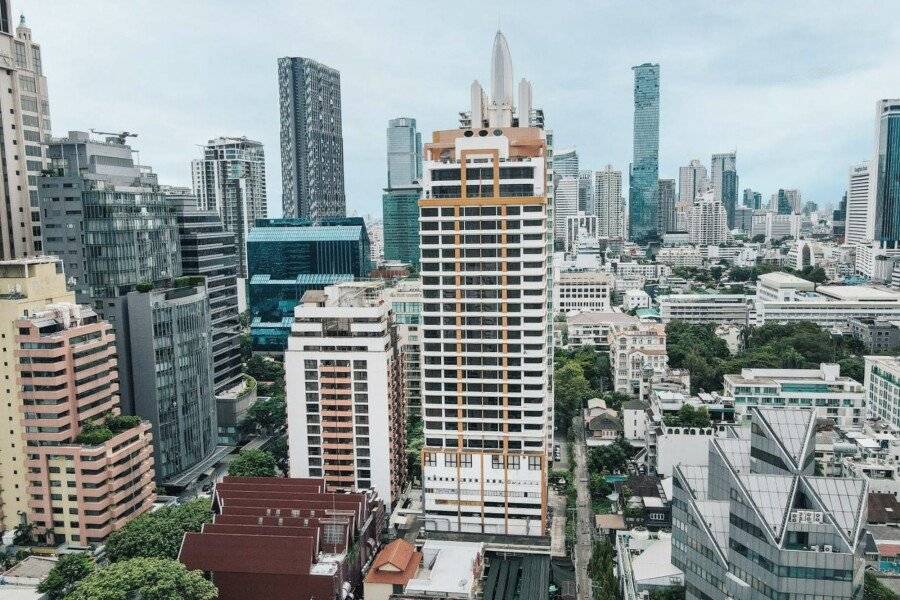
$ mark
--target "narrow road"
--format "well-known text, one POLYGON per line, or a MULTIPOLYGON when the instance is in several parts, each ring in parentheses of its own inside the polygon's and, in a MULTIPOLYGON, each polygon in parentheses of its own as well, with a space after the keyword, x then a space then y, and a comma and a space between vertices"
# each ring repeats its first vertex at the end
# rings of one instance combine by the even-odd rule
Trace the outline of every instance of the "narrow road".
POLYGON ((573 450, 575 462, 575 482, 577 494, 576 541, 574 552, 574 559, 576 574, 576 584, 578 600, 592 600, 592 585, 588 571, 588 564, 592 555, 594 525, 592 515, 587 468, 586 450, 584 441, 582 420, 578 417, 574 418, 575 435, 575 444, 573 450))

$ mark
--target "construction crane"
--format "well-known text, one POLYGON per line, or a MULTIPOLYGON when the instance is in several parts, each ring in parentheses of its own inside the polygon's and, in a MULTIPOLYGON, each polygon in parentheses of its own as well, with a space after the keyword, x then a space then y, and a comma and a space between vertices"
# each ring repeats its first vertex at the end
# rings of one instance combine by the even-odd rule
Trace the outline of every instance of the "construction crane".
POLYGON ((116 138, 120 144, 124 145, 126 141, 126 138, 133 137, 138 137, 138 134, 126 131, 120 132, 109 132, 99 131, 94 129, 90 129, 91 132, 97 135, 104 135, 108 136, 112 138, 116 138))

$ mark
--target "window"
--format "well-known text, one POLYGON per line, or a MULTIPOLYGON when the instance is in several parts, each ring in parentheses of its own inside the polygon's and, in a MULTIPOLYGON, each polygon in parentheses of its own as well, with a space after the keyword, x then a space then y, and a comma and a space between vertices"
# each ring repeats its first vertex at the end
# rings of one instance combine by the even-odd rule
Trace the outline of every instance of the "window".
POLYGON ((40 50, 38 47, 33 46, 32 49, 33 65, 33 69, 36 73, 41 74, 42 72, 42 66, 40 50))
POLYGON ((433 467, 437 465, 436 455, 433 453, 424 453, 424 465, 427 466, 433 467))
POLYGON ((37 99, 32 97, 21 96, 21 109, 31 112, 38 112, 38 106, 37 99))
POLYGON ((34 78, 30 76, 20 74, 19 77, 20 86, 23 91, 32 93, 36 93, 36 83, 34 78))
POLYGON ((16 41, 14 47, 14 60, 17 67, 27 67, 26 51, 24 43, 16 41))
POLYGON ((528 470, 541 470, 541 458, 538 456, 528 456, 528 470))
POLYGON ((325 544, 341 544, 344 540, 344 528, 342 524, 338 523, 324 523, 323 536, 323 540, 325 544))

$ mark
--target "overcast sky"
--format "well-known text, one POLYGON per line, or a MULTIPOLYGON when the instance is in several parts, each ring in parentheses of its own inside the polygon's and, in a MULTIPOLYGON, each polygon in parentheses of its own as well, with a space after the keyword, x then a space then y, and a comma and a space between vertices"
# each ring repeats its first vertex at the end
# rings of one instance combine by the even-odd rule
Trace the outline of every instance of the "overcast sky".
POLYGON ((608 162, 627 173, 632 144, 632 65, 650 61, 661 63, 661 178, 677 178, 677 167, 699 157, 708 166, 710 153, 736 150, 740 189, 751 186, 766 198, 780 187, 801 189, 804 199, 833 206, 845 188, 848 166, 873 154, 875 99, 900 96, 900 36, 896 2, 492 2, 247 0, 13 0, 14 13, 24 12, 35 40, 42 44, 55 136, 72 129, 129 130, 140 134, 133 144, 165 183, 190 185, 189 163, 205 140, 220 135, 244 135, 262 141, 266 149, 269 215, 281 214, 281 197, 276 58, 305 55, 341 71, 347 208, 378 215, 385 178, 385 127, 389 117, 415 116, 426 140, 432 130, 456 127, 457 112, 467 108, 469 83, 476 77, 488 88, 491 44, 499 16, 512 53, 515 81, 524 76, 534 83, 534 104, 543 108, 557 148, 576 146, 583 168, 599 169, 608 162))

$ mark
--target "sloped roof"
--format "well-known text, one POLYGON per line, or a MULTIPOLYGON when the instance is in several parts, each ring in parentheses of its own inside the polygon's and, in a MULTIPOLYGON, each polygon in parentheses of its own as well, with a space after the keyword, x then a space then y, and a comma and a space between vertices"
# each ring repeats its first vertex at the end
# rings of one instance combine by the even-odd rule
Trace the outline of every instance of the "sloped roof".
POLYGON ((699 500, 705 500, 708 496, 708 467, 704 465, 678 465, 677 469, 681 472, 695 498, 699 500))
POLYGON ((748 492, 750 500, 757 509, 775 538, 779 538, 791 503, 791 492, 795 476, 766 474, 741 473, 737 476, 748 492))
POLYGON ((785 448, 791 459, 797 467, 802 467, 804 452, 815 422, 814 412, 809 410, 785 408, 781 407, 776 409, 768 408, 762 408, 758 409, 759 414, 785 448))
POLYGON ((804 477, 805 481, 821 500, 826 510, 832 514, 839 528, 852 548, 855 544, 859 528, 861 524, 860 514, 865 505, 867 488, 866 482, 861 479, 825 477, 804 477))
POLYGON ((398 538, 390 543, 381 550, 375 558, 365 579, 365 583, 380 583, 405 585, 415 574, 421 564, 422 554, 416 551, 414 546, 402 538, 398 538))
POLYGON ((730 502, 724 501, 698 500, 696 504, 699 513, 712 533, 715 542, 720 550, 726 557, 728 554, 729 526, 730 526, 729 515, 730 502))
POLYGON ((734 471, 738 473, 750 473, 750 447, 749 440, 734 438, 714 438, 713 442, 720 450, 721 455, 728 461, 734 471))

